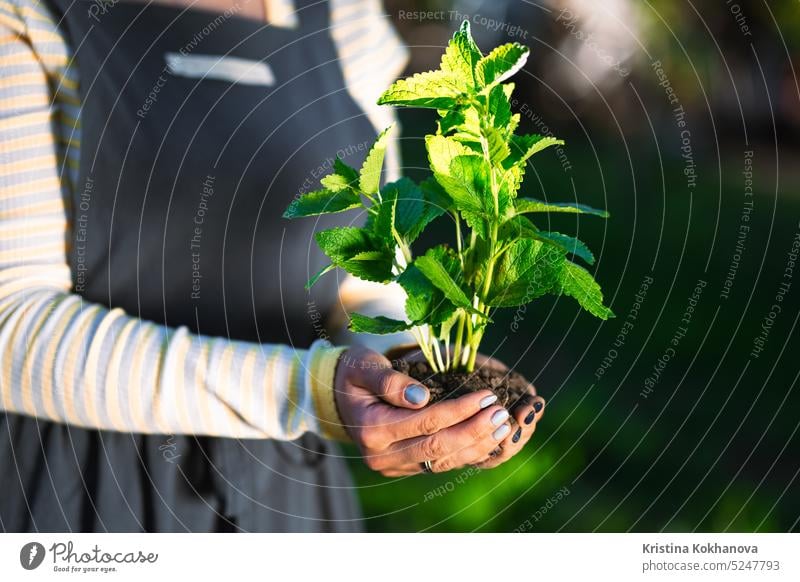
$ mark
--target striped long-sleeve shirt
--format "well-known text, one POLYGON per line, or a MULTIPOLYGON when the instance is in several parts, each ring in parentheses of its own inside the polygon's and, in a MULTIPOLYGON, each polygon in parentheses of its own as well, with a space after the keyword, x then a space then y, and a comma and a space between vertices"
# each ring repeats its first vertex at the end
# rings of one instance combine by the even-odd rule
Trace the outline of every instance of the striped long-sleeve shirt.
MULTIPOLYGON (((89 303, 73 292, 66 247, 70 228, 68 206, 76 180, 80 147, 79 71, 71 58, 71 51, 47 6, 38 0, 0 0, 0 409, 85 427, 144 433, 202 434, 227 437, 292 439, 309 430, 334 438, 347 438, 336 411, 332 387, 336 361, 342 350, 317 342, 308 350, 201 336, 132 317, 120 310, 89 303)), ((408 55, 383 13, 379 0, 331 0, 332 33, 349 91, 378 129, 388 125, 387 112, 373 105, 380 91, 401 72, 408 55)), ((291 0, 267 0, 273 25, 293 26, 291 0)))

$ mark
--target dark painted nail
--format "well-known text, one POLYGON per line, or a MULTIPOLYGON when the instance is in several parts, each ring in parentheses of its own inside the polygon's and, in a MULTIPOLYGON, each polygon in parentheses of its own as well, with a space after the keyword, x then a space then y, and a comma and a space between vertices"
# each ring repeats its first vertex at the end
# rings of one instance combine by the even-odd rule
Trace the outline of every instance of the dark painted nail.
POLYGON ((524 420, 525 424, 529 424, 528 425, 532 423, 535 417, 536 411, 532 410, 525 418, 524 420))
POLYGON ((534 409, 536 413, 540 412, 541 411, 543 407, 543 403, 540 401, 538 401, 534 403, 534 409))
POLYGON ((520 439, 522 432, 522 430, 520 426, 514 434, 512 438, 512 443, 517 443, 520 439))
POLYGON ((410 385, 405 389, 404 394, 405 399, 412 404, 419 404, 425 401, 428 395, 428 392, 426 388, 420 385, 410 385))

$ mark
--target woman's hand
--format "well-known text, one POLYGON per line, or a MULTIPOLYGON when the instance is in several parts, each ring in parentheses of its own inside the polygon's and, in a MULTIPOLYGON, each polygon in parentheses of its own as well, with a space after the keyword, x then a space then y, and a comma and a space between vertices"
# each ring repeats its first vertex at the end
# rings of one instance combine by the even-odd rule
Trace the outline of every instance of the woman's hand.
POLYGON ((496 404, 497 397, 487 389, 426 407, 429 397, 428 390, 409 377, 393 370, 390 361, 379 353, 362 348, 352 348, 342 354, 338 364, 335 380, 335 396, 338 409, 346 429, 359 447, 368 467, 390 478, 422 472, 422 462, 429 461, 434 472, 443 472, 488 461, 492 452, 513 433, 508 411, 496 404))
MULTIPOLYGON (((511 431, 488 456, 475 464, 478 468, 485 469, 494 468, 508 460, 521 450, 530 439, 535 431, 537 423, 543 416, 545 405, 545 400, 537 394, 535 387, 531 383, 528 393, 510 406, 512 420, 510 421, 511 431)), ((421 351, 414 346, 399 346, 388 351, 386 356, 393 359, 401 358, 409 361, 421 361, 425 359, 421 351)), ((477 368, 486 367, 504 372, 508 371, 508 366, 498 360, 479 353, 476 357, 476 364, 477 368)))

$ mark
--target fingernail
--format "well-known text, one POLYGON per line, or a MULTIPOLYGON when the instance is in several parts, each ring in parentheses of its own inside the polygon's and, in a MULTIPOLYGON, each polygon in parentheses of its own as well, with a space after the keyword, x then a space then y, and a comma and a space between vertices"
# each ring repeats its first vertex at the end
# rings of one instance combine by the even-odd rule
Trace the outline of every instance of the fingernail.
POLYGON ((404 394, 405 399, 412 404, 419 404, 425 401, 428 394, 428 390, 424 387, 420 385, 410 385, 405 389, 404 394))
POLYGON ((480 408, 483 409, 487 408, 495 402, 496 402, 498 398, 497 395, 492 394, 483 398, 480 402, 480 408))
POLYGON ((533 410, 526 416, 524 420, 525 424, 531 424, 533 421, 535 417, 536 412, 537 411, 533 410))
POLYGON ((493 438, 496 440, 502 440, 507 436, 511 429, 508 424, 504 424, 498 428, 493 434, 493 438))
POLYGON ((512 438, 512 443, 517 443, 520 439, 522 432, 522 430, 520 426, 514 434, 512 438))
POLYGON ((538 401, 534 403, 534 409, 536 413, 540 412, 541 411, 543 407, 543 403, 540 401, 538 401))
POLYGON ((496 412, 492 415, 491 420, 492 425, 497 426, 501 424, 507 420, 509 416, 509 412, 505 409, 501 409, 496 412))

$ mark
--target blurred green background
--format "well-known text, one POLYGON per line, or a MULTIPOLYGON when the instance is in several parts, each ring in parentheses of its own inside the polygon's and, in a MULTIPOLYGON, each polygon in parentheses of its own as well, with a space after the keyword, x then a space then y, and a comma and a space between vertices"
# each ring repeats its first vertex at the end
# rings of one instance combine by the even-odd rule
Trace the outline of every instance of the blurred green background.
MULTIPOLYGON (((568 142, 561 155, 553 149, 535 156, 523 187, 526 195, 557 201, 577 201, 610 209, 611 219, 560 217, 549 228, 579 235, 594 250, 598 260, 593 270, 618 318, 601 323, 566 299, 542 299, 529 306, 517 331, 512 331, 513 309, 499 313, 482 347, 528 376, 548 400, 547 413, 530 445, 501 469, 389 480, 370 472, 354 457, 352 465, 370 531, 797 531, 800 516, 799 353, 800 268, 785 278, 793 242, 800 234, 800 90, 796 76, 800 43, 800 6, 797 2, 569 1, 524 2, 519 0, 387 2, 386 10, 412 50, 408 73, 435 67, 448 38, 464 13, 472 20, 473 32, 484 53, 499 43, 517 41, 532 47, 530 62, 516 78, 523 132, 555 134, 568 142), (687 329, 650 391, 645 385, 681 325, 687 329), (698 281, 705 282, 688 326, 681 322, 698 281), (782 282, 789 282, 777 315, 762 329, 782 282), (763 351, 754 356, 754 341, 765 332, 763 351), (631 322, 623 342, 614 343, 626 321, 631 322), (653 281, 643 298, 636 295, 648 277, 653 281), (679 127, 675 107, 683 107, 685 126, 679 127), (627 317, 636 304, 641 307, 635 320, 627 317), (443 19, 421 12, 443 10, 443 19), (747 179, 752 179, 752 196, 746 195, 747 179), (677 100, 669 103, 666 82, 677 100)), ((431 112, 402 110, 404 167, 407 174, 420 179, 426 167, 422 137, 434 129, 431 112)))

